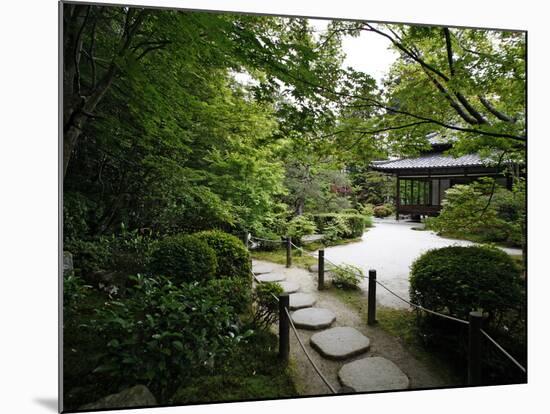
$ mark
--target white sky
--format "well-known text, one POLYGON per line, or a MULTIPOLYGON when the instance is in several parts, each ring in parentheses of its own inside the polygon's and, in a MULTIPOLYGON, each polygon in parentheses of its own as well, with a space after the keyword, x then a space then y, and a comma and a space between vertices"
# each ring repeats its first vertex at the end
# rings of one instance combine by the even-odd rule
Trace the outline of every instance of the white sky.
MULTIPOLYGON (((382 78, 385 76, 391 65, 399 55, 394 51, 389 48, 390 44, 389 40, 377 34, 369 32, 362 32, 358 37, 346 36, 342 39, 342 49, 346 56, 343 64, 344 68, 349 66, 358 71, 364 72, 370 75, 377 81, 380 87, 382 78)), ((330 20, 309 19, 309 22, 316 32, 320 34, 325 32, 330 20)), ((234 73, 234 77, 241 83, 250 83, 252 80, 248 74, 244 73, 234 73)))
MULTIPOLYGON (((391 65, 399 55, 394 51, 389 48, 390 44, 389 40, 375 33, 369 32, 362 32, 358 37, 346 36, 342 38, 342 48, 346 56, 343 65, 345 67, 351 66, 355 70, 364 72, 372 76, 379 84, 389 69, 391 65)), ((309 19, 310 23, 317 32, 324 32, 331 20, 325 20, 309 19)))

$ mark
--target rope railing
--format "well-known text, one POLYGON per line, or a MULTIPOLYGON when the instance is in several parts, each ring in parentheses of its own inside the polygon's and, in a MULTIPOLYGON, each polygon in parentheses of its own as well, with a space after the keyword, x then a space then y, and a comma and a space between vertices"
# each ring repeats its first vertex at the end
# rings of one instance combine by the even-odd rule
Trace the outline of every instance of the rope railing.
POLYGON ((285 308, 286 314, 290 323, 290 327, 291 327, 298 342, 303 351, 313 368, 321 379, 330 390, 333 394, 337 394, 336 389, 332 385, 326 378, 314 362, 302 341, 299 335, 291 317, 287 309, 285 308))
MULTIPOLYGON (((426 308, 422 305, 416 304, 404 298, 389 288, 384 284, 376 279, 376 275, 374 273, 374 285, 379 285, 389 293, 410 306, 418 310, 446 319, 467 325, 471 325, 469 321, 458 318, 439 312, 426 308)), ((480 333, 484 336, 518 368, 523 372, 526 373, 526 368, 524 367, 513 357, 495 340, 484 330, 478 328, 480 333)), ((319 256, 311 252, 305 250, 290 240, 289 241, 289 245, 310 256, 319 259, 319 256)), ((328 259, 323 255, 322 260, 337 268, 341 266, 341 265, 335 263, 328 259)), ((369 276, 361 273, 355 273, 356 276, 369 280, 369 276)), ((299 338, 298 340, 313 365, 313 361, 309 357, 299 338)), ((290 318, 289 318, 296 335, 297 334, 290 318)), ((328 383, 327 386, 333 390, 331 386, 328 383)))
POLYGON ((513 357, 484 330, 480 328, 480 332, 500 351, 523 372, 525 373, 527 372, 525 367, 524 367, 513 357))
MULTIPOLYGON (((300 337, 294 324, 287 308, 285 306, 284 310, 288 319, 290 325, 299 344, 306 356, 308 360, 317 374, 330 390, 332 393, 336 394, 337 392, 335 388, 333 387, 320 370, 312 359, 300 337)), ((251 273, 256 283, 262 283, 257 277, 257 276, 252 270, 251 273)), ((279 298, 274 294, 270 292, 271 296, 278 302, 280 302, 279 298)))

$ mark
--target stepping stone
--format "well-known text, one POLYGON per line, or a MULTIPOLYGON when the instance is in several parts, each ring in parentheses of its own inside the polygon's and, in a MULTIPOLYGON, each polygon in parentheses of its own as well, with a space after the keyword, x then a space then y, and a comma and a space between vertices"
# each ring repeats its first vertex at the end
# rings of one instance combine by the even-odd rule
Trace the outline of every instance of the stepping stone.
POLYGON ((274 268, 273 266, 268 264, 262 263, 253 263, 252 268, 252 270, 256 275, 273 272, 274 268))
POLYGON ((356 329, 351 327, 336 327, 314 334, 310 339, 311 345, 323 356, 330 359, 344 359, 366 352, 369 348, 370 344, 370 340, 356 329))
POLYGON ((295 326, 299 328, 315 330, 327 328, 335 321, 336 317, 334 313, 328 309, 318 308, 307 308, 293 312, 291 316, 295 326))
POLYGON ((263 282, 278 282, 283 281, 287 278, 285 276, 281 274, 271 273, 265 273, 256 277, 258 281, 263 282))
POLYGON ((343 386, 351 388, 356 392, 380 391, 405 389, 409 388, 409 378, 391 361, 381 357, 368 357, 366 358, 357 360, 343 365, 338 374, 339 379, 343 386))
POLYGON ((287 281, 282 281, 284 282, 278 282, 278 283, 282 288, 284 293, 293 293, 299 290, 300 286, 296 283, 287 281))
POLYGON ((314 296, 310 294, 304 293, 294 293, 289 295, 289 306, 290 310, 294 310, 311 307, 315 304, 316 300, 314 296))

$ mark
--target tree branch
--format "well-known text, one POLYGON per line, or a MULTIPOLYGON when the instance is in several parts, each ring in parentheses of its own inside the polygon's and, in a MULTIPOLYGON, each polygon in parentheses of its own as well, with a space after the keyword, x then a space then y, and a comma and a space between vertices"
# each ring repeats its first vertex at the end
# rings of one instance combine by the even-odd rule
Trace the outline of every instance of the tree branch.
POLYGON ((511 123, 516 123, 517 119, 509 116, 498 110, 484 97, 480 95, 478 95, 478 97, 480 101, 487 110, 500 120, 511 123))

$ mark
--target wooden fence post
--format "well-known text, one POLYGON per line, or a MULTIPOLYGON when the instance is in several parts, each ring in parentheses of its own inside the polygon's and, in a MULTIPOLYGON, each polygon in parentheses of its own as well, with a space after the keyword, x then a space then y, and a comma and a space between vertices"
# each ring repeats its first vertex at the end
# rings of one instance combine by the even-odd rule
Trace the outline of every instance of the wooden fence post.
POLYGON ((325 265, 324 256, 324 249, 320 249, 318 253, 318 290, 323 290, 324 288, 324 263, 325 265))
POLYGON ((368 325, 372 325, 376 324, 376 270, 369 270, 368 289, 368 314, 367 321, 368 325))
POLYGON ((292 255, 291 257, 292 251, 291 238, 289 235, 286 240, 286 267, 289 268, 291 267, 292 263, 292 255))
POLYGON ((289 355, 289 321, 287 311, 289 308, 289 293, 283 293, 278 297, 279 301, 279 358, 284 361, 288 363, 289 355))
POLYGON ((469 315, 469 324, 468 347, 468 385, 481 385, 481 331, 483 316, 482 312, 476 311, 472 311, 469 315))

